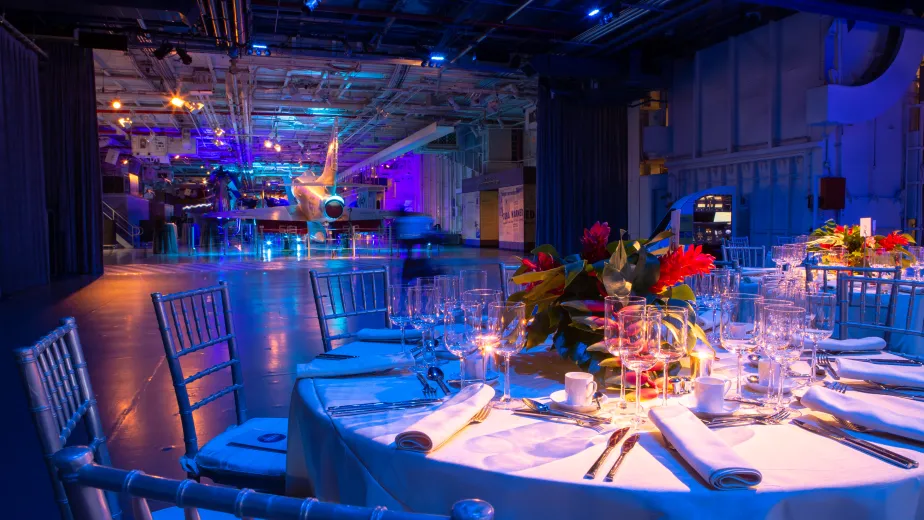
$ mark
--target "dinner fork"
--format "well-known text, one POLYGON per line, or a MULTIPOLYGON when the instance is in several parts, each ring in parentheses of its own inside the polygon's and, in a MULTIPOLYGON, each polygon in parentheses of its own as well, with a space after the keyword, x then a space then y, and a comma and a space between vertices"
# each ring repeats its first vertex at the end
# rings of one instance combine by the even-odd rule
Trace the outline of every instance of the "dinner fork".
POLYGON ((839 382, 825 382, 826 387, 836 392, 844 394, 849 390, 851 390, 869 394, 891 396, 920 402, 924 401, 924 396, 907 394, 886 388, 880 385, 870 386, 847 385, 839 382))
POLYGON ((835 381, 841 379, 831 364, 831 359, 828 354, 817 354, 817 364, 823 368, 835 381))
POLYGON ((488 416, 493 408, 492 403, 488 403, 471 418, 469 424, 479 424, 485 421, 488 416))
POLYGON ((436 389, 431 385, 428 382, 419 372, 414 372, 422 386, 422 390, 425 397, 432 397, 436 395, 436 389))
POLYGON ((782 410, 771 416, 765 417, 743 418, 739 421, 734 421, 711 423, 707 423, 708 428, 719 428, 745 426, 754 424, 771 425, 775 425, 779 424, 784 420, 788 418, 791 414, 791 410, 782 410))

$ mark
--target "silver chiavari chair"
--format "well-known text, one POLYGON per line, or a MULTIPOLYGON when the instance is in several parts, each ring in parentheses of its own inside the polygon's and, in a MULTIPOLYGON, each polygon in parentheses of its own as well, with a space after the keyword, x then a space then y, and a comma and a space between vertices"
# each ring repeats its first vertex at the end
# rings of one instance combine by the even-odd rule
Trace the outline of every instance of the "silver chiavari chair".
POLYGON ((131 496, 135 520, 153 520, 158 514, 152 515, 147 500, 151 499, 174 504, 184 510, 186 520, 199 520, 200 510, 224 513, 230 518, 277 520, 353 520, 357 519, 388 520, 494 520, 494 508, 482 500, 462 500, 453 505, 449 516, 390 511, 383 507, 369 508, 321 502, 313 498, 303 499, 260 493, 250 489, 238 489, 200 484, 191 480, 180 481, 147 475, 140 471, 127 471, 94 463, 92 453, 88 448, 75 446, 63 449, 55 454, 51 463, 60 472, 74 520, 110 520, 115 518, 104 497, 104 491, 121 491, 131 496))
POLYGON ((750 247, 749 241, 749 237, 745 236, 740 237, 731 237, 726 240, 726 245, 734 247, 750 247))
POLYGON ((288 420, 284 418, 248 418, 242 371, 232 319, 228 286, 224 280, 215 286, 171 294, 152 293, 152 298, 176 395, 184 437, 185 451, 179 462, 190 478, 197 480, 204 476, 217 483, 282 493, 285 485, 285 452, 273 449, 257 450, 235 445, 234 438, 246 436, 247 432, 260 431, 285 435, 288 430, 288 420), (236 425, 207 442, 200 448, 196 431, 194 412, 228 394, 233 394, 235 409, 236 425), (186 376, 181 360, 184 356, 209 349, 208 359, 217 359, 212 353, 222 354, 226 346, 227 360, 186 376), (226 371, 230 372, 230 384, 195 402, 191 400, 189 389, 190 384, 202 385, 206 378, 226 371))
POLYGON ((515 293, 522 289, 522 286, 513 282, 512 278, 520 266, 518 265, 509 265, 502 262, 498 264, 499 268, 499 277, 505 300, 509 298, 511 294, 515 293))
POLYGON ((901 275, 901 269, 897 267, 895 268, 875 268, 820 265, 805 265, 806 272, 805 281, 807 290, 814 284, 820 291, 826 291, 830 288, 836 289, 836 282, 838 277, 842 275, 853 275, 869 277, 880 279, 900 279, 901 275))
MULTIPOLYGON (((90 447, 85 448, 87 460, 106 465, 111 464, 104 432, 77 330, 75 318, 69 317, 61 320, 61 325, 31 346, 14 351, 46 462, 54 489, 55 497, 62 516, 66 520, 73 518, 65 491, 52 460, 52 456, 63 448, 82 420, 90 447)), ((121 514, 118 501, 118 490, 112 490, 105 501, 100 495, 100 501, 106 504, 113 518, 119 518, 121 514)))
POLYGON ((723 255, 723 259, 728 262, 735 262, 740 267, 744 268, 765 267, 766 249, 764 246, 722 246, 723 255))
POLYGON ((384 267, 364 270, 321 272, 313 269, 309 272, 325 353, 335 347, 332 342, 347 340, 356 334, 350 331, 349 320, 362 317, 366 320, 373 319, 375 323, 364 321, 363 326, 388 327, 388 308, 387 303, 388 281, 388 269, 384 267), (332 333, 331 322, 335 322, 337 329, 336 333, 332 333))
POLYGON ((889 342, 893 334, 910 335, 924 337, 921 323, 914 323, 914 314, 918 304, 917 297, 924 297, 924 282, 897 279, 877 278, 840 274, 837 279, 837 295, 839 318, 839 338, 847 338, 849 330, 856 329, 875 331, 883 334, 884 339, 889 342), (896 313, 899 296, 908 298, 907 308, 903 316, 896 313), (853 310, 854 319, 850 319, 853 310))

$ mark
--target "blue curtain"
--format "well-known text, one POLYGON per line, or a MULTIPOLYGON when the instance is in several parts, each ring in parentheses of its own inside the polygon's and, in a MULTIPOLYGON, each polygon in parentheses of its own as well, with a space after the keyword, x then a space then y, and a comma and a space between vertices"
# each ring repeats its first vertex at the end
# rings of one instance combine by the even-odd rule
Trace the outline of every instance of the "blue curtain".
POLYGON ((608 222, 613 232, 610 239, 616 239, 620 228, 625 229, 628 224, 627 200, 628 194, 627 149, 627 112, 624 100, 570 88, 557 88, 544 78, 540 83, 538 108, 537 171, 537 228, 536 232, 537 244, 549 243, 557 247, 562 254, 577 253, 583 231, 597 221, 608 222))
POLYGON ((39 95, 38 56, 0 26, 0 293, 8 293, 49 282, 49 262, 41 122, 39 95))
POLYGON ((91 49, 80 48, 70 44, 59 43, 43 45, 50 58, 40 63, 45 180, 48 214, 51 272, 53 276, 80 274, 100 275, 103 271, 102 254, 102 185, 97 128, 94 67, 91 49))

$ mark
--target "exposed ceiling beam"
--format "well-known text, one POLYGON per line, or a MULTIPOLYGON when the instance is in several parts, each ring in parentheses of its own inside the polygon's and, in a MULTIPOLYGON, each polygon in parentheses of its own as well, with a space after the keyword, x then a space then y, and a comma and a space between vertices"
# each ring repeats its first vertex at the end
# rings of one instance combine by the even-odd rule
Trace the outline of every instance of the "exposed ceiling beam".
POLYGON ((924 30, 924 19, 912 14, 904 14, 866 7, 850 5, 831 1, 817 0, 748 0, 747 3, 789 9, 793 10, 861 21, 888 26, 900 27, 910 29, 924 30))

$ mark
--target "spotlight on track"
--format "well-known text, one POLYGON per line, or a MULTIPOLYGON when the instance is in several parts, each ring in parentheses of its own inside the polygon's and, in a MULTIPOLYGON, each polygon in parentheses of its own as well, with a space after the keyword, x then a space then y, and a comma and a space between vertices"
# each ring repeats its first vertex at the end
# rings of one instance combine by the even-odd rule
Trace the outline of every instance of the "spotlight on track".
POLYGON ((112 109, 118 110, 121 109, 122 105, 121 101, 117 98, 111 102, 112 109))
POLYGON ((181 60, 184 65, 190 65, 192 62, 192 58, 185 49, 177 48, 176 51, 181 60))
POLYGON ((601 13, 599 8, 592 8, 588 13, 588 17, 594 17, 601 13))
POLYGON ((317 8, 320 3, 320 0, 304 0, 304 6, 308 8, 308 9, 312 11, 316 8, 317 8))
POLYGON ((247 50, 247 55, 266 56, 271 56, 271 52, 266 44, 253 43, 247 50))
POLYGON ((154 57, 158 59, 158 60, 162 60, 168 56, 174 49, 173 45, 168 42, 163 42, 153 53, 154 57))

